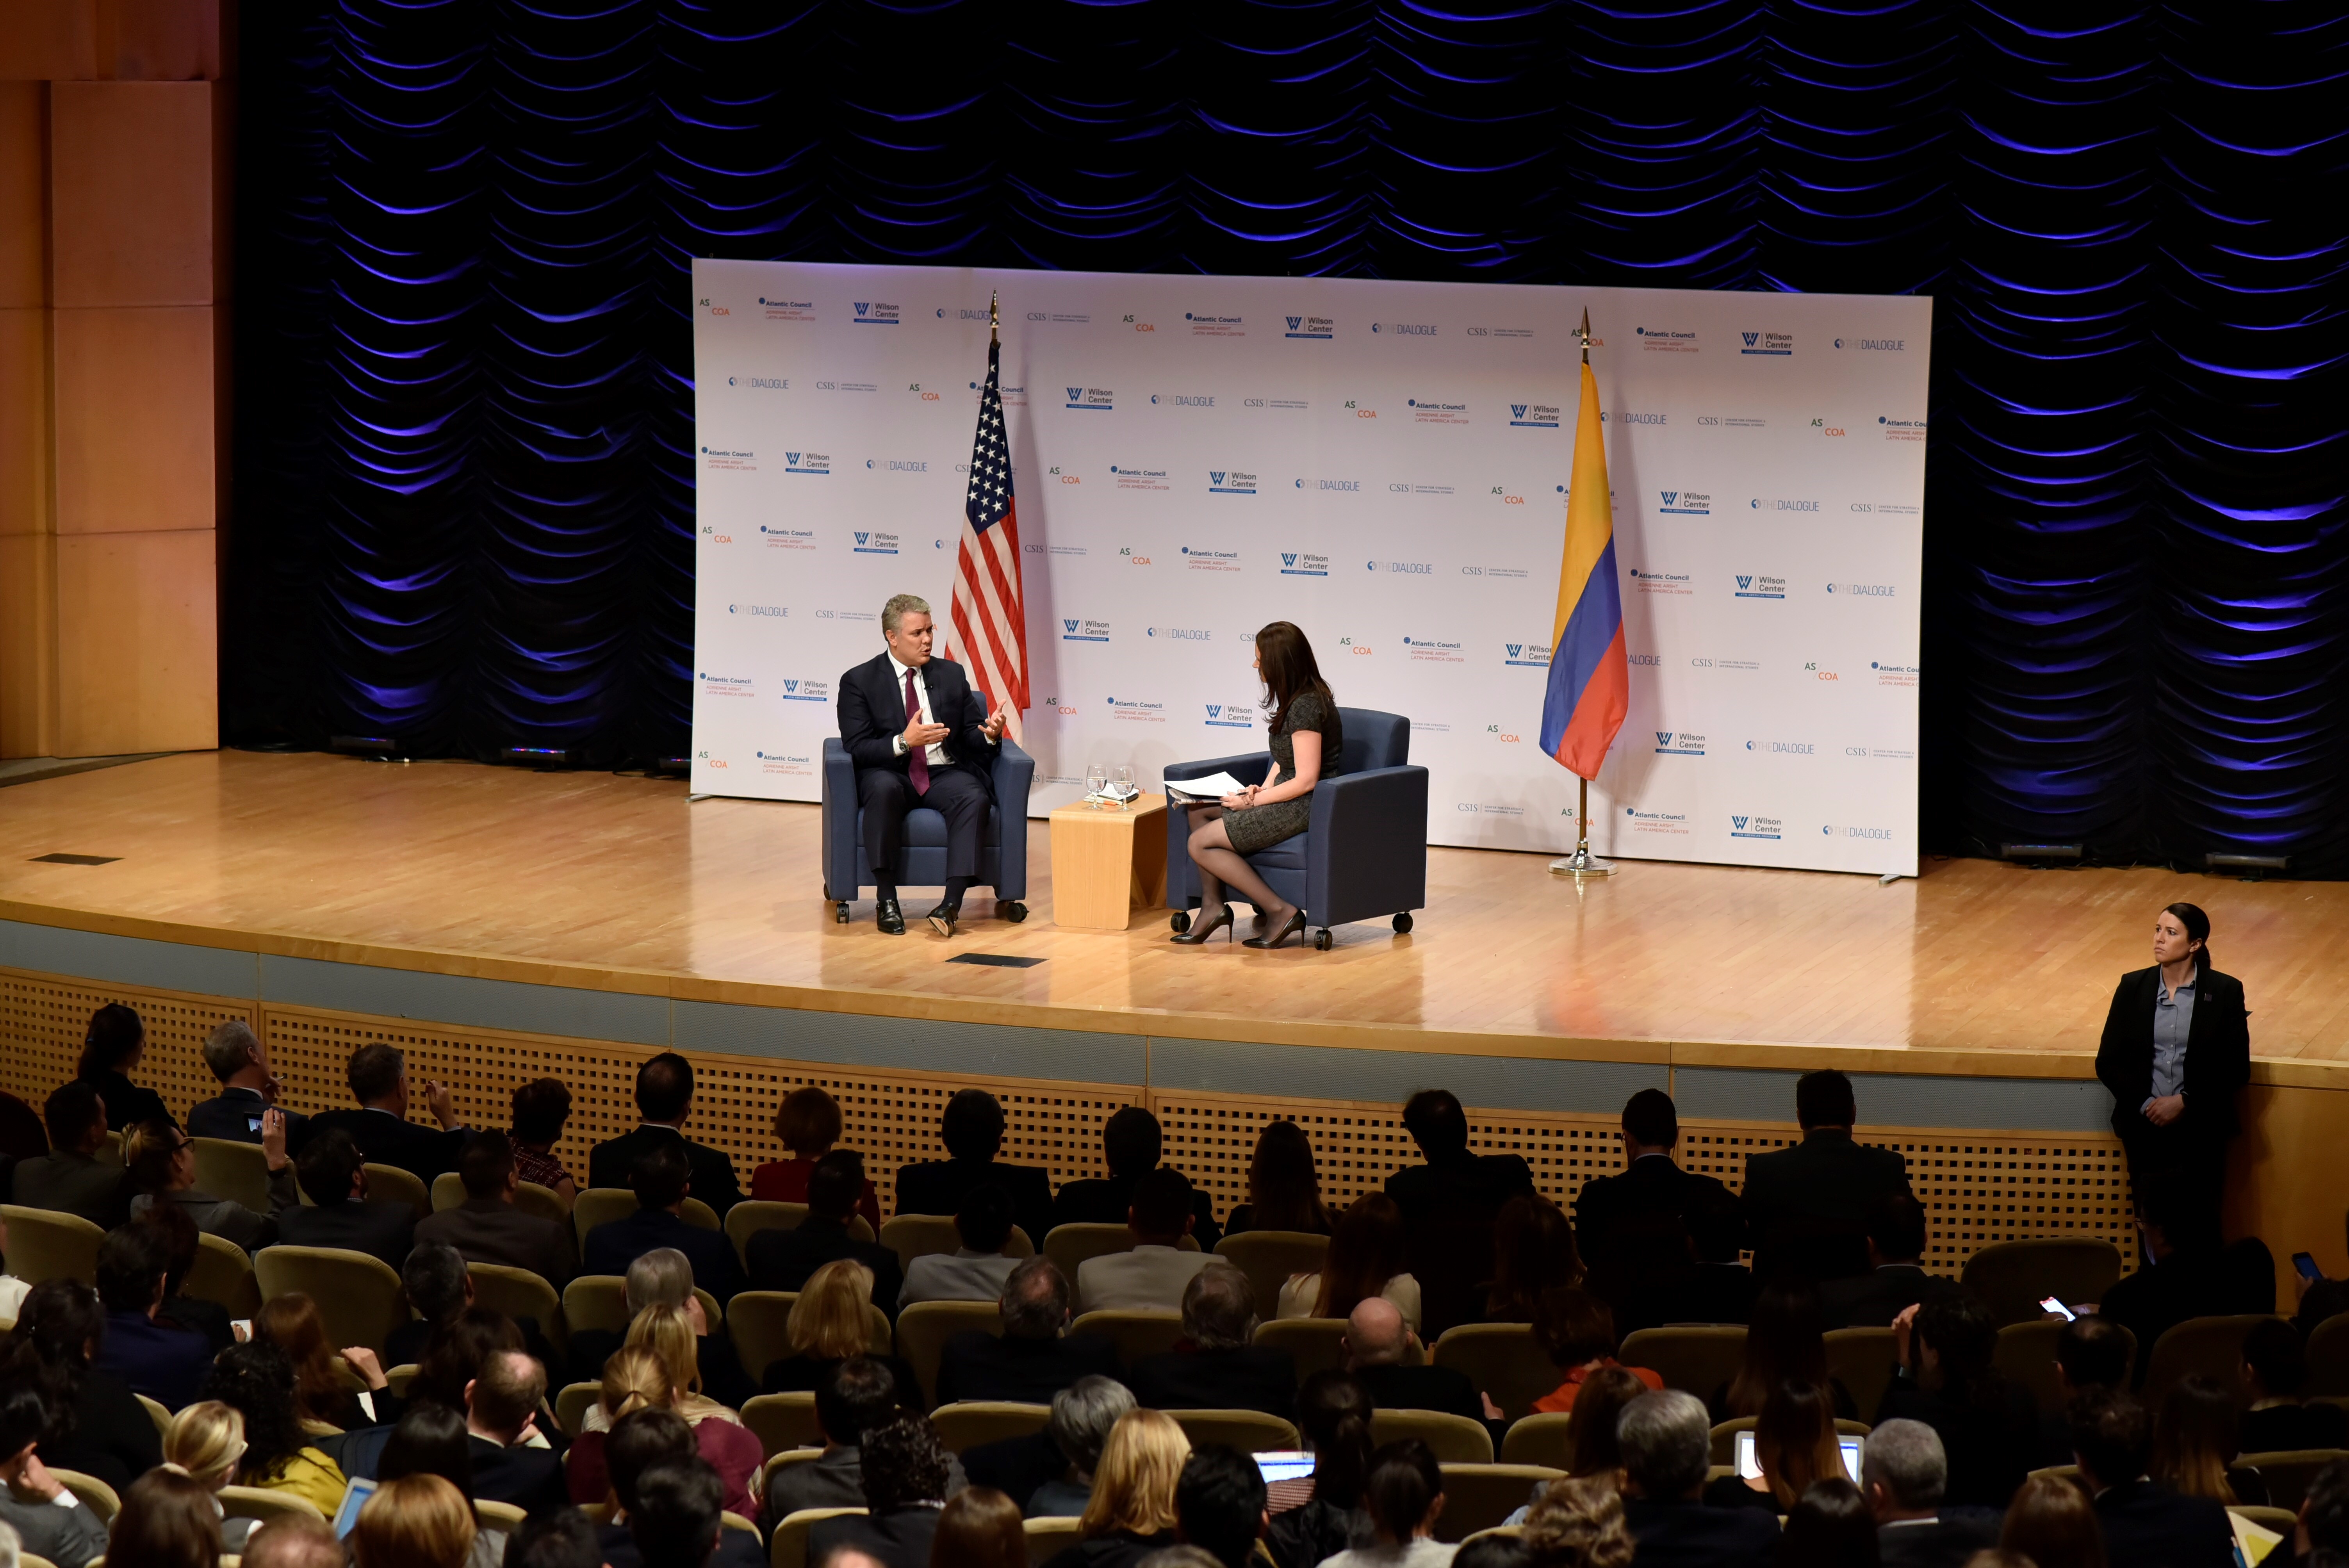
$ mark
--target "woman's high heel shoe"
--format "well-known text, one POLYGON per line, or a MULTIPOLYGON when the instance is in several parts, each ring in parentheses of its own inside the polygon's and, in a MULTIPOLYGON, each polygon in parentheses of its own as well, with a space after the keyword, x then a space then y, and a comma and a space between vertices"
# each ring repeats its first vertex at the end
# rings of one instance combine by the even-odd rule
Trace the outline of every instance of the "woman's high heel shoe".
POLYGON ((1243 942, 1243 945, 1268 950, 1279 947, 1291 936, 1302 934, 1308 924, 1306 913, 1301 908, 1295 911, 1278 931, 1268 937, 1253 937, 1243 942))
POLYGON ((1233 924, 1233 915, 1231 908, 1227 903, 1213 920, 1194 923, 1186 932, 1171 936, 1169 940, 1175 944, 1196 945, 1204 944, 1219 928, 1230 929, 1233 924))

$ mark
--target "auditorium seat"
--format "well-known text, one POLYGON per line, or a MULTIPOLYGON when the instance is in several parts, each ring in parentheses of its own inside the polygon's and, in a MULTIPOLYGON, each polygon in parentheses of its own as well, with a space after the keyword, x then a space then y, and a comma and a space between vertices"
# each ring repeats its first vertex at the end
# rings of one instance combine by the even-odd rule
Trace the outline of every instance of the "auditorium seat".
POLYGON ((565 1434, 575 1438, 580 1432, 585 1413, 600 1398, 600 1384, 594 1382, 576 1382, 565 1386, 554 1395, 554 1408, 557 1424, 565 1434))
POLYGON ((1495 1459, 1490 1433, 1484 1422, 1449 1412, 1417 1409, 1374 1409, 1370 1425, 1374 1446, 1416 1438, 1425 1443, 1439 1462, 1489 1463, 1495 1459))
POLYGON ((1861 1326, 1827 1331, 1824 1337, 1829 1376, 1841 1383, 1851 1397, 1856 1409, 1872 1418, 1893 1377, 1897 1356, 1897 1336, 1889 1327, 1861 1326))
POLYGON ((558 1356, 568 1353, 568 1331, 559 1297, 552 1284, 534 1272, 512 1266, 475 1262, 466 1264, 476 1305, 500 1312, 511 1318, 534 1320, 558 1356))
MULTIPOLYGON (((632 1215, 639 1206, 634 1191, 626 1188, 590 1188, 580 1191, 569 1216, 582 1257, 585 1253, 588 1236, 596 1226, 632 1215)), ((716 1212, 700 1200, 688 1195, 680 1206, 680 1217, 696 1227, 714 1231, 721 1229, 716 1212)))
POLYGON ((2164 1332, 2151 1349, 2138 1398, 2147 1410, 2158 1411, 2171 1387, 2187 1377, 2200 1374, 2230 1387, 2240 1379, 2242 1344, 2251 1328, 2273 1315, 2253 1314, 2202 1316, 2186 1319, 2164 1332))
POLYGON ((1076 1546, 1083 1539, 1081 1519, 1072 1517, 1040 1517, 1023 1520, 1023 1531, 1026 1535, 1030 1562, 1034 1564, 1045 1564, 1064 1550, 1076 1546))
POLYGON ((1043 1430, 1050 1416, 1050 1405, 1003 1401, 959 1401, 939 1406, 930 1417, 942 1446, 950 1453, 959 1454, 970 1447, 1006 1439, 1028 1436, 1043 1430))
POLYGON ((264 1304, 254 1279, 252 1259, 241 1247, 221 1236, 200 1233, 198 1254, 182 1285, 182 1294, 192 1298, 215 1303, 227 1310, 232 1319, 252 1317, 264 1304))
MULTIPOLYGON (((1349 1321, 1345 1318, 1278 1318, 1261 1322, 1252 1339, 1257 1346, 1283 1350, 1290 1354, 1299 1381, 1321 1370, 1343 1369, 1346 1358, 1343 1339, 1349 1321)), ((1423 1357, 1416 1353, 1408 1359, 1417 1365, 1423 1357)))
POLYGON ((264 1301, 295 1292, 308 1295, 317 1306, 331 1346, 363 1346, 380 1356, 390 1333, 411 1317, 398 1274, 378 1258, 351 1250, 279 1245, 264 1248, 254 1258, 255 1283, 264 1301))
POLYGON ((864 1507, 831 1507, 800 1510, 791 1514, 777 1524, 771 1548, 770 1568, 809 1568, 809 1533, 814 1524, 827 1519, 846 1515, 865 1515, 868 1511, 864 1507))
POLYGON ((1559 1387, 1564 1377, 1535 1338, 1529 1324, 1470 1324, 1456 1326, 1442 1334, 1430 1354, 1433 1364, 1459 1370, 1511 1420, 1527 1414, 1534 1401, 1559 1387))
POLYGON ((51 1468, 48 1472, 81 1506, 88 1508, 99 1522, 109 1526, 121 1509, 119 1497, 109 1484, 98 1478, 70 1470, 51 1468))
POLYGON ((1499 1459, 1506 1463, 1549 1466, 1562 1470, 1570 1468, 1572 1457, 1571 1412, 1536 1412, 1516 1420, 1505 1432, 1499 1459))
POLYGON ((191 1138, 191 1146, 195 1166, 195 1184, 199 1190, 220 1198, 233 1200, 261 1215, 270 1212, 266 1153, 259 1143, 208 1138, 191 1138))
MULTIPOLYGON (((1306 911, 1317 931, 1314 946, 1330 946, 1332 925, 1392 916, 1398 933, 1411 930, 1412 912, 1426 904, 1428 769, 1409 764, 1410 720, 1403 716, 1362 708, 1339 707, 1342 737, 1339 768, 1313 790, 1309 830, 1245 858, 1278 896, 1306 911)), ((1186 848, 1192 826, 1186 811, 1168 810, 1166 896, 1176 931, 1188 929, 1188 912, 1201 902, 1198 871, 1186 848)), ((1268 751, 1168 765, 1161 772, 1169 784, 1226 772, 1244 783, 1262 783, 1271 773, 1268 751)))
POLYGON ((1172 1352, 1183 1333, 1181 1314, 1168 1311, 1102 1309, 1079 1315, 1071 1326, 1070 1335, 1093 1334, 1112 1340, 1117 1345, 1119 1365, 1129 1368, 1146 1357, 1172 1352))
POLYGON ((1267 1230, 1245 1232, 1224 1236, 1213 1250, 1247 1276, 1260 1316, 1277 1310, 1281 1288, 1293 1274, 1319 1273, 1325 1262, 1330 1237, 1308 1233, 1267 1230))
POLYGON ((956 1334, 975 1329, 1000 1337, 1004 1327, 996 1302, 931 1301, 905 1306, 897 1318, 895 1334, 897 1354, 913 1372, 926 1400, 935 1404, 938 1372, 945 1346, 956 1334))
POLYGON ((1624 1366, 1646 1367, 1658 1373, 1667 1387, 1688 1392, 1703 1401, 1737 1375, 1744 1360, 1746 1329, 1743 1325, 1674 1326, 1638 1330, 1625 1339, 1617 1352, 1617 1359, 1624 1366))
POLYGON ((1516 1509, 1526 1505, 1537 1484, 1562 1478, 1563 1470, 1537 1465, 1442 1463, 1445 1505, 1433 1528, 1437 1541, 1458 1543, 1469 1536, 1502 1524, 1516 1509))
MULTIPOLYGON (((1043 1251, 1072 1286, 1082 1264, 1096 1257, 1132 1251, 1135 1243, 1130 1227, 1123 1223, 1087 1222, 1066 1222, 1053 1226, 1045 1238, 1043 1251)), ((1177 1251, 1199 1252, 1197 1240, 1185 1233, 1176 1243, 1177 1251)))
POLYGON ((2349 1396, 2349 1314, 2339 1314, 2321 1321, 2306 1339, 2305 1357, 2312 1394, 2322 1396, 2349 1396))
POLYGON ((2240 1454, 2230 1467, 2255 1470, 2267 1490, 2270 1505, 2296 1511, 2303 1501, 2310 1483, 2317 1473, 2337 1461, 2349 1460, 2349 1451, 2339 1449, 2311 1449, 2240 1454))
POLYGON ((1299 1437, 1292 1422, 1258 1410, 1227 1408, 1224 1409, 1176 1409, 1164 1412, 1184 1432, 1194 1449, 1214 1444, 1226 1445, 1243 1453, 1296 1449, 1299 1437))
POLYGON ((9 1274, 31 1285, 53 1278, 73 1278, 94 1286, 97 1254, 106 1233, 91 1222, 69 1213, 10 1204, 0 1206, 0 1219, 5 1219, 9 1237, 6 1259, 9 1274))
POLYGON ((2051 1295, 2068 1305, 2100 1302, 2120 1277, 2122 1258, 2111 1243, 2095 1237, 2044 1237, 1994 1243, 1972 1253, 1962 1268, 1961 1283, 1987 1306, 1999 1326, 2031 1322, 2044 1315, 2039 1301, 2051 1295))
MULTIPOLYGON (((2064 1322, 2044 1320, 2009 1325, 1999 1330, 1992 1363, 2002 1376, 2029 1390, 2039 1410, 2060 1413, 2064 1398, 2056 1376, 2055 1354, 2064 1322)), ((2125 1326, 2114 1325, 2128 1347, 2123 1371, 2135 1365, 2137 1348, 2134 1333, 2125 1326)), ((1872 1412, 1871 1408, 1861 1404, 1858 1408, 1872 1412)), ((1847 1378, 1847 1389, 1853 1387, 1847 1378)))
MULTIPOLYGON (((571 1222, 571 1206, 554 1191, 533 1182, 518 1181, 512 1205, 519 1210, 568 1226, 571 1222)), ((460 1173, 452 1171, 437 1176, 430 1189, 431 1211, 438 1212, 461 1206, 467 1200, 460 1173)))
MULTIPOLYGON (((902 1268, 909 1269, 916 1257, 939 1253, 950 1254, 960 1249, 960 1238, 952 1215, 900 1214, 883 1222, 877 1243, 898 1253, 902 1268)), ((1025 1230, 1015 1223, 1002 1250, 1003 1255, 1023 1259, 1034 1254, 1034 1244, 1025 1230)))
MULTIPOLYGON (((991 770, 993 797, 982 832, 976 885, 991 886, 996 901, 1013 922, 1026 919, 1029 820, 1024 803, 1030 799, 1035 760, 1007 735, 991 770), (1006 812, 999 802, 1019 802, 1021 808, 1006 812)), ((864 850, 854 760, 838 736, 824 740, 821 789, 822 875, 825 897, 835 902, 837 921, 846 923, 849 904, 874 883, 864 850)), ((946 878, 947 834, 945 818, 935 810, 918 806, 907 813, 903 829, 905 864, 895 877, 900 888, 943 887, 946 878)))
POLYGON ((817 1422, 814 1392, 761 1393, 746 1401, 740 1412, 743 1426, 759 1438, 767 1455, 805 1447, 820 1446, 825 1441, 817 1422))

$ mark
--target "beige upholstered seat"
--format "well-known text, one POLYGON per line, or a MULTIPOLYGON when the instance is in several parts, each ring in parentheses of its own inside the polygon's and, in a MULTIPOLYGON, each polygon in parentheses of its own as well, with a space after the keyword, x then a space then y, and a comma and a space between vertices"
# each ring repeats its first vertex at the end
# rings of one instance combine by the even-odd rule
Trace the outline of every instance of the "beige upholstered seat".
POLYGON ((1437 1540, 1454 1542, 1503 1523, 1511 1513, 1527 1502, 1537 1484, 1559 1478, 1565 1472, 1542 1466, 1501 1463, 1485 1464, 1442 1463, 1446 1504, 1436 1524, 1437 1540))
POLYGON ((1299 1440, 1294 1425, 1283 1418, 1255 1410, 1238 1409, 1168 1410, 1165 1414, 1182 1428, 1194 1449, 1212 1444, 1223 1444, 1247 1453, 1296 1449, 1299 1440))
POLYGON ((1050 1405, 999 1401, 959 1401, 940 1406, 932 1412, 932 1421, 942 1445, 950 1452, 959 1454, 968 1448, 1009 1438, 1030 1436, 1043 1429, 1050 1415, 1050 1405))
POLYGON ((1215 1248, 1216 1253, 1241 1270, 1248 1277, 1258 1317, 1269 1320, 1278 1308, 1280 1290, 1291 1274, 1319 1273, 1325 1262, 1330 1238, 1314 1233, 1282 1231, 1252 1231, 1224 1236, 1215 1248))
POLYGON ((1129 1369, 1144 1357, 1171 1351, 1183 1334, 1180 1313, 1140 1310, 1099 1310, 1081 1315, 1071 1326, 1071 1334, 1092 1334, 1111 1339, 1117 1345, 1120 1364, 1129 1369))
POLYGON ((191 1140, 196 1188, 211 1195, 237 1202, 256 1213, 269 1212, 266 1153, 258 1142, 193 1137, 191 1140))
POLYGON ((1004 1328, 996 1303, 937 1301, 914 1304, 901 1311, 895 1330, 898 1356, 906 1362, 926 1396, 934 1401, 944 1346, 957 1334, 973 1329, 1000 1336, 1004 1328))
POLYGON ((1380 1408, 1372 1412, 1371 1431, 1374 1446, 1415 1438, 1426 1444, 1439 1462, 1490 1463, 1495 1457, 1489 1430, 1482 1421, 1444 1411, 1380 1408))
POLYGON ((2033 1321, 2042 1316, 2041 1299, 2052 1296, 2068 1305, 2100 1302, 2120 1277, 2122 1258, 2113 1243, 2095 1237, 2042 1237, 1993 1243, 1972 1253, 1961 1270, 1961 1284, 1988 1307, 2000 1326, 2033 1321))
POLYGON ((1512 1420, 1527 1413, 1534 1401, 1557 1387, 1563 1377, 1534 1337, 1528 1324, 1473 1324, 1456 1326, 1441 1335, 1430 1356, 1434 1365, 1459 1369, 1512 1420))
POLYGON ((560 1298, 550 1283, 534 1272, 512 1266, 477 1262, 468 1264, 476 1305, 500 1312, 511 1318, 533 1318, 558 1353, 567 1350, 568 1333, 560 1298))
POLYGON ((745 1403, 740 1411, 743 1425, 761 1439, 763 1450, 769 1455, 802 1448, 821 1447, 824 1440, 816 1420, 813 1392, 759 1394, 745 1403))
POLYGON ((827 1519, 846 1515, 864 1515, 868 1511, 863 1507, 810 1509, 798 1511, 786 1517, 777 1525, 770 1550, 770 1568, 809 1568, 809 1533, 814 1524, 827 1519))
POLYGON ((381 1354, 390 1333, 411 1318, 398 1274, 380 1260, 362 1253, 342 1249, 279 1245, 264 1249, 254 1259, 255 1280, 264 1300, 297 1291, 311 1296, 317 1305, 331 1346, 362 1346, 381 1354))
POLYGON ((0 1206, 0 1218, 5 1218, 8 1232, 7 1264, 11 1274, 32 1284, 57 1278, 73 1278, 94 1285, 96 1256, 106 1233, 95 1224, 74 1214, 9 1204, 0 1206))
POLYGON ((184 1282, 182 1293, 192 1298, 216 1303, 227 1310, 232 1318, 249 1318, 256 1314, 263 1304, 249 1255, 239 1246, 217 1235, 200 1233, 198 1255, 184 1282))

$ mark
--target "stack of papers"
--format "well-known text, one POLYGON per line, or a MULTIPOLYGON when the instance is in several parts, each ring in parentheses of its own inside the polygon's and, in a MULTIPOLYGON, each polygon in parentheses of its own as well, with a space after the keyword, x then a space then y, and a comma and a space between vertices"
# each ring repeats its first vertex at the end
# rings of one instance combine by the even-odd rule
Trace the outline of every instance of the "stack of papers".
POLYGON ((1249 787, 1223 770, 1204 778, 1166 781, 1165 789, 1171 799, 1185 801, 1217 801, 1225 796, 1243 791, 1249 787))

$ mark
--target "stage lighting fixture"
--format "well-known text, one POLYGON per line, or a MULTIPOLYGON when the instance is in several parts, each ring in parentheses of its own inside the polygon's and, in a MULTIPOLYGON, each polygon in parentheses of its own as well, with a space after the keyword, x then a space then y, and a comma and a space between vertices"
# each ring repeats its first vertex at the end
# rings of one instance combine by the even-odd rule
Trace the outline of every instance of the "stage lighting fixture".
POLYGON ((566 748, 523 747, 506 747, 498 753, 498 760, 508 765, 531 767, 545 769, 572 768, 578 765, 577 753, 566 748))
POLYGON ((690 774, 690 758, 683 756, 655 758, 648 765, 647 770, 652 773, 665 776, 686 777, 690 774))
POLYGON ((2216 872, 2239 872, 2244 873, 2247 880, 2256 880, 2261 872, 2284 873, 2288 870, 2289 857, 2219 853, 2208 853, 2204 858, 2206 871, 2216 872))
POLYGON ((388 760, 406 760, 402 745, 391 738, 330 735, 328 748, 335 753, 388 760))
POLYGON ((2019 843, 2010 842, 2000 845, 2001 858, 2011 861, 2077 861, 2083 858, 2085 847, 2082 843, 2019 843))

